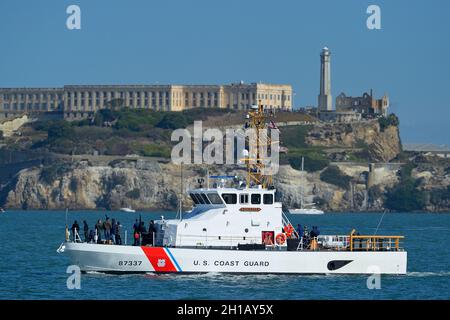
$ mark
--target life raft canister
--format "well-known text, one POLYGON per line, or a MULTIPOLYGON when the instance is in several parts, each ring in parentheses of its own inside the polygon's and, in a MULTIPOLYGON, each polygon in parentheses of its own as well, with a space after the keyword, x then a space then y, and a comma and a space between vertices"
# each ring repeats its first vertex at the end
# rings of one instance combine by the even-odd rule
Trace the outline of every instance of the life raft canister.
POLYGON ((279 233, 278 235, 277 233, 276 239, 276 243, 279 245, 283 245, 285 243, 286 239, 286 235, 283 233, 279 233))
POLYGON ((294 231, 293 225, 289 224, 287 225, 283 228, 285 233, 288 238, 290 238, 292 235, 294 231))

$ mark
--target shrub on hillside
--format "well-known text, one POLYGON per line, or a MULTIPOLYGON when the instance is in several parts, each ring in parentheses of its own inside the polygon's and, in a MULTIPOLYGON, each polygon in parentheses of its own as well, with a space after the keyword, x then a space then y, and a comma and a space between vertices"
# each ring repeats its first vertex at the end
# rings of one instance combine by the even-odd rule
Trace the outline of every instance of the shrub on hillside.
POLYGON ((70 123, 66 121, 62 120, 57 121, 49 122, 47 130, 49 140, 64 139, 70 139, 74 137, 74 130, 70 123))
POLYGON ((391 113, 388 117, 381 117, 378 119, 381 131, 384 131, 384 129, 390 126, 398 126, 399 124, 399 120, 397 116, 395 114, 391 113))
POLYGON ((125 196, 131 199, 139 199, 140 195, 140 190, 136 188, 130 191, 126 192, 125 196))
POLYGON ((179 113, 166 113, 162 118, 157 124, 156 126, 159 128, 166 129, 170 129, 174 130, 180 128, 185 128, 189 123, 187 119, 183 114, 179 113))
POLYGON ((411 172, 414 167, 414 163, 408 163, 402 167, 399 173, 400 181, 397 185, 392 188, 388 190, 385 203, 385 207, 391 210, 405 212, 422 210, 425 206, 426 202, 426 197, 424 192, 418 189, 419 181, 415 179, 411 176, 411 172))
POLYGON ((328 167, 320 174, 320 179, 325 182, 328 183, 335 185, 343 189, 349 190, 349 184, 351 180, 351 177, 346 175, 340 171, 340 169, 336 166, 332 165, 328 167))
MULTIPOLYGON (((304 170, 308 172, 313 172, 321 170, 325 168, 329 163, 328 159, 323 159, 313 158, 307 155, 304 156, 304 170)), ((302 156, 296 155, 289 155, 288 157, 288 161, 292 168, 296 169, 297 170, 301 170, 301 165, 302 159, 301 161, 302 156)))
POLYGON ((51 165, 43 167, 40 174, 39 179, 45 183, 49 185, 50 185, 59 177, 60 177, 66 172, 70 169, 70 165, 66 163, 62 163, 58 162, 51 165))

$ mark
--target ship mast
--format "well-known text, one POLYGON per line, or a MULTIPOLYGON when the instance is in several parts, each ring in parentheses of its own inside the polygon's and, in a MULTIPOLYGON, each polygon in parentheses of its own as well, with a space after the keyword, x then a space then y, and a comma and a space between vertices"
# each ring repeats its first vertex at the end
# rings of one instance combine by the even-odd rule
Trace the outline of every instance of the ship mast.
POLYGON ((248 146, 250 153, 244 158, 247 168, 247 175, 246 182, 247 188, 260 185, 264 188, 267 188, 272 185, 272 175, 267 173, 266 163, 269 152, 272 152, 271 145, 272 147, 272 141, 268 134, 267 122, 267 118, 260 100, 256 109, 252 108, 248 113, 250 123, 248 129, 253 129, 255 137, 251 136, 247 137, 248 141, 248 146), (266 152, 261 153, 262 149, 266 152))

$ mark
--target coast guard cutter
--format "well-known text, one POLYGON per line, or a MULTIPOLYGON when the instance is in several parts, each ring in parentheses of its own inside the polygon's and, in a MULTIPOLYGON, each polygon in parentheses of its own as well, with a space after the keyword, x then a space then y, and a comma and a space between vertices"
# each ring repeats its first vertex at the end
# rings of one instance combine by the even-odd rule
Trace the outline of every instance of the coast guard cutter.
MULTIPOLYGON (((214 188, 200 188, 188 191, 195 206, 189 211, 182 214, 182 218, 156 221, 156 230, 152 245, 137 246, 104 244, 69 241, 70 237, 66 235, 66 241, 62 243, 58 251, 68 255, 72 264, 79 266, 82 271, 92 271, 118 273, 157 272, 158 273, 198 273, 213 272, 236 273, 345 274, 405 274, 407 269, 407 253, 401 246, 403 236, 356 235, 354 231, 341 235, 322 235, 306 240, 301 234, 297 234, 275 197, 276 190, 272 187, 270 175, 263 174, 263 163, 258 152, 256 161, 244 160, 247 165, 247 183, 243 186, 232 188, 219 185, 214 188)), ((267 127, 266 114, 261 105, 252 108, 249 112, 250 127, 258 132, 267 127)), ((267 143, 269 141, 257 138, 257 143, 267 143)))

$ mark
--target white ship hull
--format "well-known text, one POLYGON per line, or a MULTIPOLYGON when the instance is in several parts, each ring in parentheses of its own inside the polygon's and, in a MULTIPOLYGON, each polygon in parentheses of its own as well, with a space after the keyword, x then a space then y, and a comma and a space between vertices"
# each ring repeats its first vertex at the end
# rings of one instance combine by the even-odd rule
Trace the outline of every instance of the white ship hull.
POLYGON ((209 272, 230 273, 258 273, 319 274, 371 274, 375 273, 390 274, 405 274, 407 266, 407 253, 403 251, 379 251, 375 252, 367 251, 290 251, 268 250, 257 251, 235 250, 175 248, 149 247, 108 245, 66 242, 64 246, 64 253, 68 254, 72 264, 79 266, 82 271, 92 271, 126 273, 148 272, 167 273, 205 273, 209 272))

